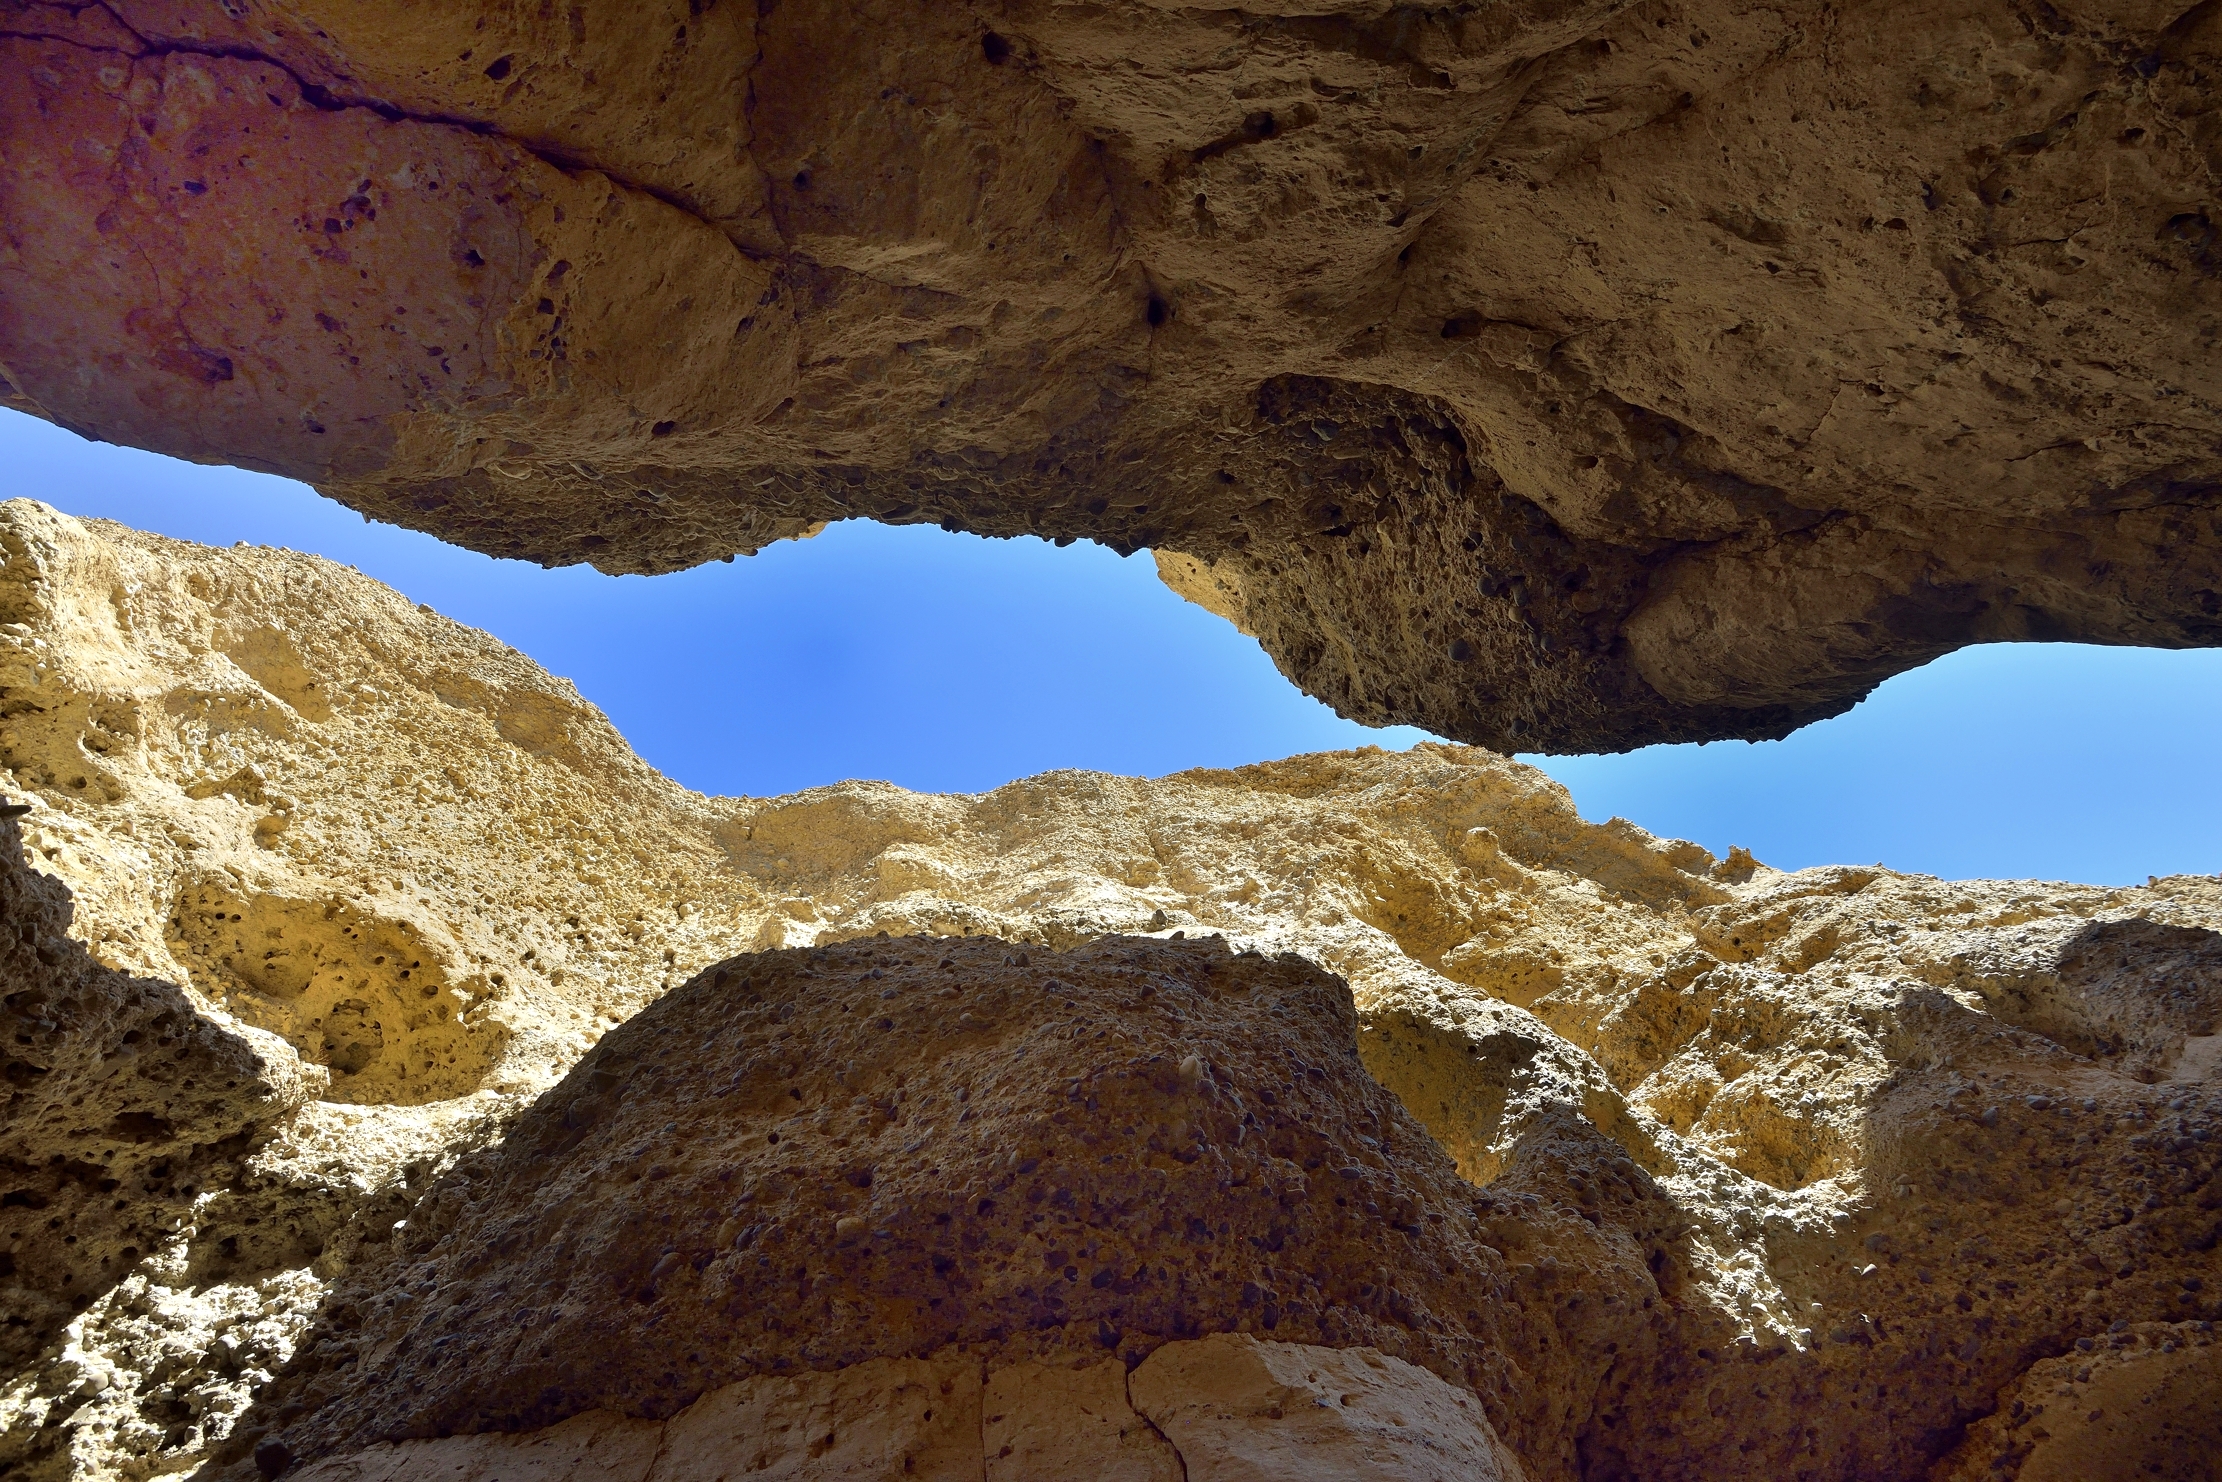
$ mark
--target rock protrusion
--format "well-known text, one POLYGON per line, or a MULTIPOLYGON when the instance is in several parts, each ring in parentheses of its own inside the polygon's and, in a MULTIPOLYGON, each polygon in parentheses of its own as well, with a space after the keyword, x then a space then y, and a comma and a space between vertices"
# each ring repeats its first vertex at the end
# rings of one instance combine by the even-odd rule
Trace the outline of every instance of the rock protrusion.
POLYGON ((1367 1350, 1338 1350, 1245 1338, 1217 1338, 1167 1344, 1131 1376, 1118 1360, 990 1368, 958 1354, 934 1361, 875 1359, 844 1368, 743 1381, 711 1392, 665 1423, 637 1421, 596 1410, 539 1431, 391 1443, 314 1463, 290 1475, 300 1482, 547 1482, 586 1476, 601 1482, 888 1482, 901 1477, 950 1482, 1034 1482, 1065 1478, 1102 1482, 1342 1482, 1523 1482, 1519 1467, 1478 1415, 1478 1401, 1428 1373, 1367 1350))
POLYGON ((1127 1361, 1229 1336, 1381 1352, 1473 1394, 1530 1479, 1694 1476, 1723 1456, 1754 1475, 1913 1481, 1940 1463, 2153 1456, 2110 1429, 2132 1404, 2155 1435, 2199 1436, 2202 1352, 2222 1314, 2220 878, 2181 875, 2135 887, 1938 879, 1873 867, 1777 871, 1614 821, 1592 826, 1541 772, 1467 747, 1361 750, 1147 780, 1058 772, 964 798, 854 782, 775 799, 704 799, 652 773, 580 697, 515 654, 329 562, 278 550, 207 550, 13 501, 0 506, 0 764, 19 807, 29 952, 2 934, 16 1059, 1 1229, 16 1241, 24 1350, 0 1375, 0 1468, 38 1482, 192 1468, 211 1456, 401 1468, 555 1465, 544 1441, 593 1430, 616 1460, 683 1406, 699 1356, 806 1397, 859 1365, 976 1362, 984 1447, 1090 1446, 1095 1470, 1155 1472, 1166 1456, 1106 1398, 1127 1361), (376 982, 500 1057, 428 1085, 347 1053, 381 1003, 336 1035, 300 970, 376 982), (542 1431, 477 1430, 347 1453, 355 1393, 414 1427, 431 1402, 469 1428, 480 1380, 527 1425, 531 1398, 608 1405, 542 1431), (264 1060, 270 1093, 209 1094, 240 1044, 264 1060), (1261 1230, 1246 1158, 1293 1162, 1261 1230), (145 1173, 89 1198, 71 1162, 145 1173), (1120 1257, 1103 1287, 1076 1231, 1120 1257))
POLYGON ((381 913, 338 895, 323 898, 277 891, 243 892, 228 876, 193 879, 182 891, 167 925, 173 952, 213 1000, 291 1043, 304 1061, 328 1072, 325 1099, 358 1104, 417 1104, 469 1095, 500 1059, 510 1033, 487 1012, 493 989, 483 973, 457 993, 461 950, 422 925, 381 913))
MULTIPOLYGON (((310 1092, 280 1043, 241 1026, 220 1024, 178 986, 109 969, 69 935, 74 907, 66 887, 28 866, 18 819, 0 820, 0 1021, 8 1030, 0 1053, 0 1317, 0 1375, 12 1373, 191 1219, 197 1201, 228 1183, 251 1153, 310 1092)), ((92 1375, 87 1396, 107 1386, 92 1375)))
POLYGON ((1299 958, 1231 955, 1224 943, 1112 939, 1017 966, 1007 943, 903 938, 740 958, 698 978, 607 1038, 494 1149, 464 1161, 415 1215, 391 1268, 366 1269, 341 1300, 364 1314, 359 1328, 321 1327, 297 1362, 296 1402, 314 1413, 289 1440, 311 1457, 409 1436, 543 1427, 595 1408, 661 1418, 739 1380, 967 1353, 999 1365, 1142 1360, 1164 1344, 1217 1332, 1390 1353, 1469 1391, 1508 1394, 1510 1353, 1548 1364, 1553 1339, 1508 1332, 1503 1259, 1480 1241, 1468 1190, 1440 1149, 1360 1065, 1348 988, 1299 958), (480 1316, 498 1306, 514 1318, 492 1363, 480 1316))
POLYGON ((1187 1482, 1316 1482, 1347 1478, 1395 1479, 1399 1482, 1525 1482, 1519 1463, 1498 1441, 1473 1395, 1413 1366, 1364 1348, 1332 1349, 1293 1344, 1265 1344, 1243 1335, 1223 1335, 1158 1350, 1130 1376, 1135 1405, 1168 1439, 1180 1454, 1187 1482))
POLYGON ((1342 712, 1509 750, 1579 751, 1786 731, 1847 708, 1883 678, 1969 643, 2036 640, 2208 647, 2222 641, 2222 322, 2211 144, 2222 29, 2204 6, 2062 4, 2034 23, 2014 0, 1842 9, 1815 0, 1502 10, 1121 4, 979 12, 923 0, 789 0, 770 9, 586 0, 553 11, 305 1, 235 11, 139 0, 71 7, 8 0, 0 18, 0 402, 107 439, 304 478, 367 513, 504 557, 669 572, 853 517, 1164 551, 1178 587, 1253 632, 1291 678, 1342 712))

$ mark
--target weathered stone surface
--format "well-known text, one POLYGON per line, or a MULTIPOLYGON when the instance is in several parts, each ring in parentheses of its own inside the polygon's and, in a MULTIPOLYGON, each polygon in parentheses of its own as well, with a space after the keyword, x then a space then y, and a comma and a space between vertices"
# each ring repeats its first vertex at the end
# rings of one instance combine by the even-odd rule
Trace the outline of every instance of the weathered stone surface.
POLYGON ((836 1482, 840 1479, 1085 1479, 1089 1482, 1174 1482, 1220 1478, 1517 1479, 1520 1470, 1478 1417, 1475 1398, 1414 1367, 1373 1353, 1223 1337, 1164 1345, 1136 1375, 1156 1407, 1178 1417, 1181 1451, 1130 1406, 1127 1368, 1115 1358, 1081 1365, 1028 1363, 990 1371, 983 1392, 979 1359, 871 1360, 836 1370, 747 1380, 713 1391, 665 1423, 645 1422, 595 1410, 545 1429, 380 1445, 285 1472, 306 1482, 540 1482, 543 1478, 590 1477, 618 1482, 740 1482, 836 1482), (1274 1404, 1301 1391, 1305 1405, 1335 1407, 1329 1420, 1274 1404), (1246 1407, 1236 1428, 1214 1423, 1229 1402, 1246 1407), (1335 1389, 1291 1391, 1283 1381, 1335 1389))
POLYGON ((324 1459, 285 1473, 305 1482, 562 1482, 577 1477, 609 1482, 647 1482, 663 1446, 664 1426, 600 1412, 588 1412, 545 1430, 517 1435, 495 1433, 380 1446, 346 1456, 324 1459))
MULTIPOLYGON (((80 1246, 51 1250, 50 1212, 0 1207, 46 1271, 76 1274, 85 1307, 23 1306, 54 1334, 0 1375, 0 1465, 30 1478, 141 1478, 300 1439, 343 1413, 289 1411, 314 1386, 367 1395, 430 1362, 434 1335, 499 1387, 508 1351, 624 1389, 638 1425, 701 1393, 691 1363, 629 1369, 739 1256, 690 1200, 777 1150, 711 1166, 730 1108, 768 1086, 707 1075, 763 1034, 821 1102, 769 1202, 829 1223, 824 1241, 781 1235, 793 1268, 910 1292, 892 1317, 778 1285, 756 1306, 797 1333, 720 1320, 670 1354, 790 1356, 787 1372, 730 1369, 744 1385, 949 1355, 956 1325, 929 1302, 1009 1328, 980 1364, 982 1434, 1041 1435, 991 1402, 1008 1367, 1104 1363, 1092 1322, 1037 1328, 1017 1289, 1062 1280, 993 1246, 1021 1215, 1004 1204, 952 1239, 983 1285, 936 1289, 931 1261, 883 1260, 876 1231, 927 1231, 957 1168, 1031 1187, 1003 1158, 1091 1134, 1126 1156, 1133 1142, 1071 1112, 1065 1084, 1130 1062, 1061 1035, 1103 1029, 1180 1067, 1170 1020, 1127 1007, 1140 989, 1080 970, 1124 951, 1208 962, 1225 998, 1339 976, 1351 998, 1326 1021, 1289 1017, 1187 1014, 1180 1037, 1241 1041, 1197 1054, 1199 1098, 1226 1064, 1316 1089, 1304 1203, 1367 1258, 1308 1262, 1174 1239, 1162 1264, 1191 1278, 1177 1300, 1077 1286, 1066 1312, 1115 1299, 1197 1327, 1156 1347, 1233 1332, 1275 1292, 1281 1327, 1251 1336, 1380 1349, 1472 1391, 1529 1478, 1717 1476, 1721 1456, 1756 1475, 1906 1479, 2067 1439, 2055 1387, 2128 1384, 2140 1414, 2179 1410, 2222 1310, 2220 881, 2185 876, 2134 889, 1938 880, 1872 867, 1781 872, 1577 815, 1563 790, 1515 762, 1453 746, 1323 756, 1146 781, 1057 772, 976 797, 929 797, 859 782, 778 799, 702 799, 644 768, 593 710, 520 657, 332 564, 279 551, 199 549, 15 504, 0 508, 0 790, 24 800, 25 896, 57 923, 67 887, 87 984, 178 1005, 198 1065, 251 1045, 273 1094, 179 1107, 179 1142, 241 1137, 183 1192, 146 1191, 156 1233, 122 1266, 137 1214, 76 1204, 80 1246), (412 1045, 411 1005, 454 1002, 491 1056, 483 1069, 374 1059, 350 1071, 301 1009, 335 965, 379 990, 353 995, 412 1045), (1378 1141, 1382 1183, 1418 1202, 1422 1237, 1319 1200, 1329 1151, 1369 1166, 1378 1141), (530 1225, 543 1184, 602 1212, 520 1252, 457 1245, 458 1232, 530 1225), (523 1150, 584 1107, 639 1134, 560 1150, 528 1179, 523 1150), (627 1343, 531 1348, 575 1295, 627 1343), (973 1121, 921 1116, 920 1089, 968 1071, 973 1121), (704 1236, 642 1302, 666 1216, 704 1236), (775 971, 798 992, 788 1025, 736 996, 775 971), (1306 1279, 1353 1331, 1297 1331, 1306 1279), (1254 1308, 1210 1272, 1271 1260, 1254 1308), (964 1026, 937 993, 962 981, 996 1006, 964 1026), (1414 1332, 1378 1296, 1406 1290, 1445 1325, 1414 1332), (914 958, 847 998, 858 954, 914 958), (711 1010, 741 1014, 735 1036, 663 1030, 711 1010), (804 1046, 778 1030, 888 1006, 804 1046), (374 1331, 424 1341, 326 1369, 374 1331), (349 955, 348 928, 435 953, 349 955), (486 1201, 484 1170, 510 1169, 513 1209, 486 1201), (563 1264, 558 1292, 497 1273, 563 1264), (1449 1229, 1475 1258, 1420 1262, 1449 1229), (891 1066, 910 1093, 882 1112, 891 1066), (1336 1075, 1322 1086, 1272 1047, 1336 1075)), ((70 1020, 37 1137, 121 1161, 155 1152, 99 1131, 140 1103, 121 1008, 70 1020)), ((1237 1190, 1196 1181, 1187 1206, 1233 1225, 1237 1190)), ((9 1004, 8 1035, 47 1036, 27 1000, 9 1004)), ((548 1455, 482 1439, 503 1468, 548 1455)), ((1165 1239, 1112 1220, 1102 1242, 1165 1239)))
POLYGON ((1183 1482, 1188 1475, 1182 1458, 1156 1429, 1131 1407, 1127 1366, 1113 1357, 1093 1363, 1028 1363, 997 1369, 989 1375, 983 1402, 983 1469, 988 1482, 1026 1482, 1035 1478, 1064 1476, 1096 1478, 1103 1482, 1183 1482))
POLYGON ((982 1474, 981 1376, 978 1361, 880 1357, 831 1371, 765 1378, 715 1389, 667 1422, 649 1482, 735 1482, 742 1477, 762 1477, 767 1482, 916 1477, 925 1482, 975 1482, 982 1474))
POLYGON ((1156 547, 1176 584, 1255 632, 1293 678, 1346 713, 1503 747, 1610 748, 1667 738, 1770 735, 1845 707, 1882 677, 1969 642, 2040 638, 2188 646, 2222 640, 2222 484, 2215 12, 2146 0, 1777 6, 1620 0, 1427 12, 1373 1, 1241 9, 801 0, 760 7, 583 0, 555 12, 328 1, 7 3, 0 12, 0 397, 94 435, 297 474, 367 511, 507 556, 667 571, 851 516, 1156 547))
POLYGON ((187 1459, 228 1428, 285 1359, 335 1271, 385 1238, 444 1163, 497 1128, 637 1004, 744 942, 769 903, 729 868, 702 803, 646 769, 578 695, 491 639, 438 618, 341 566, 274 550, 209 550, 74 521, 24 500, 0 507, 0 788, 31 807, 5 852, 34 868, 8 887, 7 933, 22 932, 23 969, 0 982, 7 1013, 5 1158, 0 1310, 23 1321, 0 1332, 0 1466, 93 1475, 118 1458, 187 1459))
POLYGON ((2189 1482, 2214 1476, 2222 1448, 2222 1346, 2215 1343, 2211 1324, 2126 1324, 2102 1338, 2081 1340, 2073 1351, 2038 1363, 2002 1397, 1999 1410, 1974 1426, 1967 1441, 1939 1471, 1940 1482, 1960 1482, 2012 1474, 2022 1482, 2124 1482, 2147 1477, 2189 1482))
MULTIPOLYGON (((1920 1477, 2051 1354, 2104 1347, 2113 1333, 2206 1311, 2218 1263, 2213 1086, 2138 1082, 1941 994, 1810 972, 1802 984, 1713 969, 1710 1051, 1665 1109, 1627 1114, 1640 1162, 1563 1103, 1535 1112, 1483 1189, 1458 1180, 1442 1150, 1358 1068, 1356 1024, 1331 982, 1298 959, 1229 955, 1223 944, 1110 938, 1052 956, 986 940, 877 939, 735 959, 613 1032, 496 1147, 465 1157, 412 1215, 406 1239, 344 1279, 267 1403, 290 1453, 342 1454, 394 1436, 541 1427, 588 1408, 660 1417, 713 1391, 689 1454, 723 1458, 735 1437, 801 1434, 842 1408, 821 1374, 780 1406, 784 1366, 834 1369, 860 1415, 901 1399, 872 1363, 962 1354, 966 1363, 1137 1361, 1129 1398, 1199 1476, 1701 1476, 1729 1455, 1763 1476, 1920 1477), (1871 1054, 1888 1076, 1859 1094, 1844 1071, 1871 1054), (1713 1085, 1738 1058, 1757 1062, 1731 1092, 1713 1085), (1418 1452, 1380 1449, 1400 1430, 1430 1439, 1418 1452), (1437 1376, 1417 1384, 1391 1358, 1437 1376)), ((2196 1363, 2127 1375, 2186 1436, 2203 1427, 2196 1363)), ((902 1427, 878 1421, 859 1429, 905 1450, 902 1427)), ((1780 919, 1779 890, 1744 920, 1780 919)))
MULTIPOLYGON (((493 1150, 465 1162, 413 1215, 394 1268, 365 1266, 333 1299, 361 1310, 359 1327, 321 1329, 295 1359, 308 1421, 294 1449, 316 1455, 403 1436, 539 1427, 591 1408, 661 1416, 742 1378, 830 1367, 892 1395, 864 1365, 962 1350, 996 1362, 1115 1357, 1137 1364, 1165 1342, 1213 1332, 1253 1331, 1287 1342, 1366 1346, 1414 1359, 1461 1384, 1509 1394, 1508 1364, 1575 1379, 1587 1357, 1505 1315, 1503 1258, 1482 1244, 1467 1189, 1444 1154, 1360 1065, 1348 988, 1299 958, 1233 957, 1224 944, 1112 939, 1059 954, 1022 954, 995 940, 894 939, 748 957, 704 975, 612 1033, 493 1150), (479 1319, 507 1312, 496 1347, 479 1319)), ((787 1404, 798 1436, 824 1398, 775 1391, 734 1399, 751 1412, 787 1404)), ((921 1375, 915 1409, 968 1407, 978 1446, 977 1372, 966 1399, 921 1375)), ((754 1434, 715 1409, 673 1426, 703 1439, 754 1434)), ((891 1447, 901 1426, 858 1426, 891 1447)))
POLYGON ((1366 1348, 1335 1349, 1293 1344, 1263 1344, 1245 1335, 1223 1335, 1158 1350, 1135 1371, 1130 1382, 1135 1404, 1177 1447, 1188 1482, 1308 1482, 1312 1479, 1363 1479, 1367 1482, 1522 1482, 1521 1467, 1499 1444, 1472 1395, 1408 1364, 1366 1348))
MULTIPOLYGON (((244 1159, 308 1093, 290 1057, 273 1037, 210 1021, 177 986, 104 967, 68 934, 73 910, 65 887, 25 865, 18 824, 0 820, 0 998, 9 1032, 0 1054, 0 1348, 0 1372, 15 1372, 56 1338, 65 1324, 188 1220, 198 1196, 235 1178, 244 1159)), ((84 1398, 104 1391, 115 1376, 105 1365, 86 1365, 74 1377, 84 1398)))

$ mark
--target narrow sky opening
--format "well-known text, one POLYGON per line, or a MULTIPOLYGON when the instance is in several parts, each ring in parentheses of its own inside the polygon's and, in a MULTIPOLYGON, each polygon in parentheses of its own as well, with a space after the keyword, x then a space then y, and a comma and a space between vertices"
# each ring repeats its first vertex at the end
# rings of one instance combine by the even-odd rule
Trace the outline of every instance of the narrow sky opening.
MULTIPOLYGON (((1286 683, 1254 641, 1162 587, 1146 555, 1124 560, 1087 542, 1067 548, 852 522, 736 562, 648 580, 495 560, 363 518, 293 482, 93 443, 20 414, 0 412, 0 493, 199 542, 281 545, 343 561, 454 618, 489 631, 580 686, 652 764, 703 792, 773 794, 852 777, 883 778, 915 789, 976 791, 1057 766, 1146 775, 1367 744, 1406 748, 1425 733, 1351 724, 1286 683)), ((1570 786, 1585 817, 1625 816, 1658 834, 1695 839, 1718 852, 1740 843, 1776 867, 1865 862, 1939 874, 2141 883, 2148 875, 2222 871, 2222 654, 2022 644, 1968 649, 1888 682, 1855 710, 1777 743, 1657 747, 1618 757, 1527 758, 1570 786)))

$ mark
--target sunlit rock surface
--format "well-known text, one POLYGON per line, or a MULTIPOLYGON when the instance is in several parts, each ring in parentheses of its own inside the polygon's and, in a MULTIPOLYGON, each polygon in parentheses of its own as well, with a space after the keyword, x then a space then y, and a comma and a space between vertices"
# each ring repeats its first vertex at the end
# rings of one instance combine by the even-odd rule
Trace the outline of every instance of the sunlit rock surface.
POLYGON ((2043 638, 2185 647, 2222 640, 2222 246, 2215 193, 2222 18, 2180 0, 1741 5, 1733 0, 1595 0, 1423 10, 1364 0, 1192 10, 1157 3, 948 5, 911 0, 404 6, 368 0, 5 2, 0 29, 0 400, 100 437, 301 476, 367 512, 497 554, 653 573, 722 557, 847 516, 1156 548, 1175 584, 1256 634, 1292 678, 1345 713, 1505 749, 1612 749, 1657 740, 1770 735, 1846 707, 1882 678, 1968 642, 2043 638))
POLYGON ((0 1382, 0 1462, 36 1479, 313 1466, 352 1476, 505 1476, 525 1460, 623 1475, 685 1422, 734 1440, 898 1406, 914 1364, 979 1410, 945 1438, 959 1459, 1093 1446, 1106 1475, 1159 1476, 1170 1445, 1197 1476, 1205 1447, 1372 1446, 1382 1410, 1449 1426, 1462 1394, 1479 1413, 1464 1439, 1512 1477, 2125 1475, 2198 1445, 2222 1272, 2216 1129, 2222 880, 2183 876, 2135 889, 1940 880, 1870 867, 1783 872, 1578 816, 1562 788, 1513 761, 1453 746, 1326 755, 1148 781, 1058 772, 967 798, 855 782, 776 799, 704 799, 654 774, 577 694, 501 645, 316 557, 185 545, 17 502, 0 507, 0 790, 30 807, 9 850, 8 1073, 0 1140, 8 1367, 0 1382), (1312 1441, 1306 1387, 1357 1364, 1383 1379, 1312 1441))

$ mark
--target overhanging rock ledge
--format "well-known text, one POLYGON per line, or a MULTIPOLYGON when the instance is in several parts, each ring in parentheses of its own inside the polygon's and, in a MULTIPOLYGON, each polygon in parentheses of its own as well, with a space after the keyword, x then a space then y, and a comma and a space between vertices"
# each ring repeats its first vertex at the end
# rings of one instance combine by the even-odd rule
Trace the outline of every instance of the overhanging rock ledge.
POLYGON ((1772 736, 1846 708, 1882 678, 1970 642, 2036 639, 2181 646, 2222 642, 2222 10, 2170 0, 1744 5, 1732 0, 1570 0, 1422 9, 1351 0, 1229 9, 904 0, 407 7, 362 0, 0 2, 0 400, 96 436, 303 477, 365 512, 506 557, 666 572, 855 516, 1158 550, 1178 587, 1254 632, 1292 679, 1345 714, 1511 750, 1617 749, 1663 740, 1772 736))

